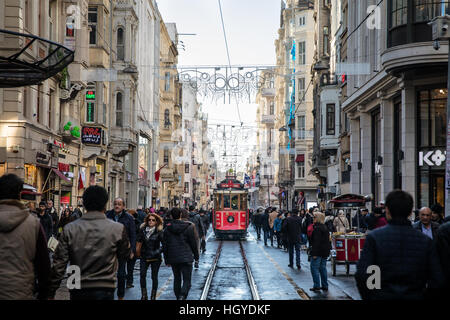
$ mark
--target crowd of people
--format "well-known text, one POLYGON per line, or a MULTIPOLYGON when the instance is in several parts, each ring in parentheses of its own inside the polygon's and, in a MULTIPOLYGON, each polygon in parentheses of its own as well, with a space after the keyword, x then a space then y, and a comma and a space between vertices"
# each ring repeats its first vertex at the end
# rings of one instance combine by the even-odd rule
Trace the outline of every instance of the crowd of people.
POLYGON ((436 295, 450 289, 450 217, 443 218, 443 206, 438 204, 413 211, 413 198, 408 194, 400 190, 394 190, 386 198, 386 206, 384 200, 370 213, 366 208, 359 210, 353 215, 340 209, 335 216, 329 209, 322 213, 318 206, 307 209, 279 210, 273 207, 257 209, 251 212, 252 223, 256 231, 257 241, 263 240, 265 246, 275 246, 289 253, 289 267, 293 268, 295 259, 296 267, 301 271, 300 256, 301 249, 306 251, 313 280, 311 291, 328 291, 327 270, 326 265, 331 256, 331 234, 354 231, 366 234, 366 243, 357 266, 356 278, 359 291, 363 299, 378 299, 423 298, 436 295), (381 284, 382 290, 369 290, 366 283, 369 276, 366 271, 370 265, 378 265, 385 275, 381 284))
POLYGON ((134 288, 134 274, 135 264, 139 259, 141 299, 148 300, 147 281, 147 271, 151 270, 152 285, 150 299, 155 301, 157 293, 159 268, 163 262, 172 268, 174 279, 174 292, 177 300, 185 300, 190 292, 192 268, 199 268, 200 255, 206 251, 206 236, 210 223, 211 213, 190 205, 189 210, 178 208, 161 208, 157 211, 153 208, 126 209, 124 199, 118 198, 114 199, 113 208, 107 212, 106 208, 109 198, 107 191, 101 186, 89 186, 82 195, 84 211, 79 205, 74 210, 71 206, 63 207, 59 215, 51 200, 41 201, 37 207, 31 202, 26 207, 20 199, 24 181, 13 174, 8 174, 0 177, 0 284, 0 299, 16 300, 29 299, 54 299, 69 266, 77 266, 80 271, 80 288, 69 289, 71 300, 113 300, 116 294, 119 301, 125 298, 125 288, 134 288), (48 244, 52 237, 58 242, 54 253, 48 244))
MULTIPOLYGON (((0 176, 0 299, 54 299, 69 266, 77 266, 80 271, 79 287, 69 288, 71 300, 97 299, 101 300, 124 299, 126 288, 134 287, 134 268, 139 259, 141 299, 148 300, 147 273, 150 268, 152 286, 150 294, 151 301, 156 299, 158 287, 158 273, 163 262, 172 269, 174 278, 173 289, 177 300, 187 299, 191 285, 192 270, 199 268, 200 255, 206 251, 206 236, 211 220, 212 212, 190 206, 188 210, 180 208, 147 208, 127 209, 123 198, 114 199, 113 208, 107 212, 108 192, 101 186, 89 186, 82 195, 83 207, 64 207, 59 215, 51 200, 27 207, 20 199, 24 181, 13 174, 0 176), (58 242, 55 249, 49 245, 51 238, 58 242)), ((335 215, 330 211, 321 212, 318 207, 307 209, 281 210, 271 207, 250 212, 251 221, 256 231, 257 241, 263 240, 265 246, 271 245, 288 252, 290 269, 295 266, 301 271, 300 250, 307 250, 313 284, 311 291, 328 291, 327 266, 331 251, 331 234, 352 231, 366 233, 366 238, 355 276, 362 299, 420 299, 446 293, 450 288, 450 217, 442 217, 443 209, 440 205, 422 208, 413 213, 413 197, 402 190, 394 190, 387 195, 386 200, 370 214, 367 210, 360 210, 353 217, 341 210, 335 215), (370 276, 369 267, 378 266, 382 273, 379 287, 374 290, 367 285, 370 276)))

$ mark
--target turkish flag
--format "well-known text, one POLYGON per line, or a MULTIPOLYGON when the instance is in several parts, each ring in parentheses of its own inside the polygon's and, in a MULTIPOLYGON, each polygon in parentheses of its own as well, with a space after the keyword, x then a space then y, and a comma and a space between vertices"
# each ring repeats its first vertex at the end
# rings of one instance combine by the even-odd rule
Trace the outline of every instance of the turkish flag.
POLYGON ((78 188, 79 190, 84 188, 84 186, 82 176, 80 171, 79 176, 79 181, 78 188))
POLYGON ((155 181, 158 182, 160 177, 160 170, 166 166, 168 165, 166 164, 163 166, 154 173, 155 177, 155 181))

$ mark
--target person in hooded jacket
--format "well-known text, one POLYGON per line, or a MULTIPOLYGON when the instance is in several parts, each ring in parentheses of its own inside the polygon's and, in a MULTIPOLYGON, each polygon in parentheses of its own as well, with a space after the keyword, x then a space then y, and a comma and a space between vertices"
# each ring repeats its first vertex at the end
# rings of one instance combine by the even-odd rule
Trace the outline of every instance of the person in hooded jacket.
POLYGON ((260 240, 261 238, 261 234, 262 224, 263 214, 261 211, 261 209, 257 209, 256 213, 254 215, 253 222, 254 220, 254 225, 257 235, 257 240, 260 240))
POLYGON ((30 300, 34 299, 35 290, 37 293, 37 300, 46 299, 48 295, 51 265, 48 253, 46 236, 38 218, 32 215, 19 199, 23 186, 23 180, 13 174, 7 174, 0 177, 0 300, 30 300))
POLYGON ((199 254, 198 239, 195 227, 191 222, 183 221, 181 219, 181 210, 178 208, 172 208, 171 213, 172 219, 167 225, 163 233, 163 254, 166 265, 171 265, 174 277, 174 292, 177 300, 186 300, 191 286, 192 266, 194 260, 199 261, 199 254))
POLYGON ((136 253, 137 257, 140 257, 140 283, 142 296, 140 300, 148 300, 146 281, 146 277, 148 268, 151 267, 152 288, 151 295, 151 300, 155 300, 158 287, 158 275, 162 259, 161 255, 163 250, 162 246, 163 238, 163 220, 158 214, 151 213, 144 218, 144 222, 137 234, 136 253))

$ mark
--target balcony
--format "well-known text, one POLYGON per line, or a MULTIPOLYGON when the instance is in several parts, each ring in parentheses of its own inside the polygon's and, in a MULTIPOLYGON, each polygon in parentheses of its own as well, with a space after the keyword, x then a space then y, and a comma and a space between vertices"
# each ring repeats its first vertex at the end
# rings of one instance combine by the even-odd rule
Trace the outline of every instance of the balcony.
POLYGON ((115 128, 110 129, 111 136, 110 141, 111 142, 110 146, 112 154, 121 157, 134 150, 132 149, 137 146, 135 139, 135 132, 130 128, 113 127, 115 128))
POLYGON ((160 174, 161 180, 164 182, 170 182, 175 181, 175 180, 174 170, 171 168, 164 167, 166 168, 161 169, 160 174))
POLYGON ((275 115, 262 115, 261 119, 261 123, 264 124, 274 124, 275 119, 275 115))
POLYGON ((263 97, 274 97, 275 95, 275 88, 262 88, 261 93, 263 97))

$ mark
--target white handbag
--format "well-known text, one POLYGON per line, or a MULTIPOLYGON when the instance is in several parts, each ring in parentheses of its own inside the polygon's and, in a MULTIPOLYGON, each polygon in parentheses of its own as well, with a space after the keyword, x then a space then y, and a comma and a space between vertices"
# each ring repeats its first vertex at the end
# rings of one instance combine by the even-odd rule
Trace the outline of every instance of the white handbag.
POLYGON ((56 249, 59 243, 59 241, 54 237, 52 235, 48 241, 47 245, 49 249, 53 252, 55 252, 56 249))

